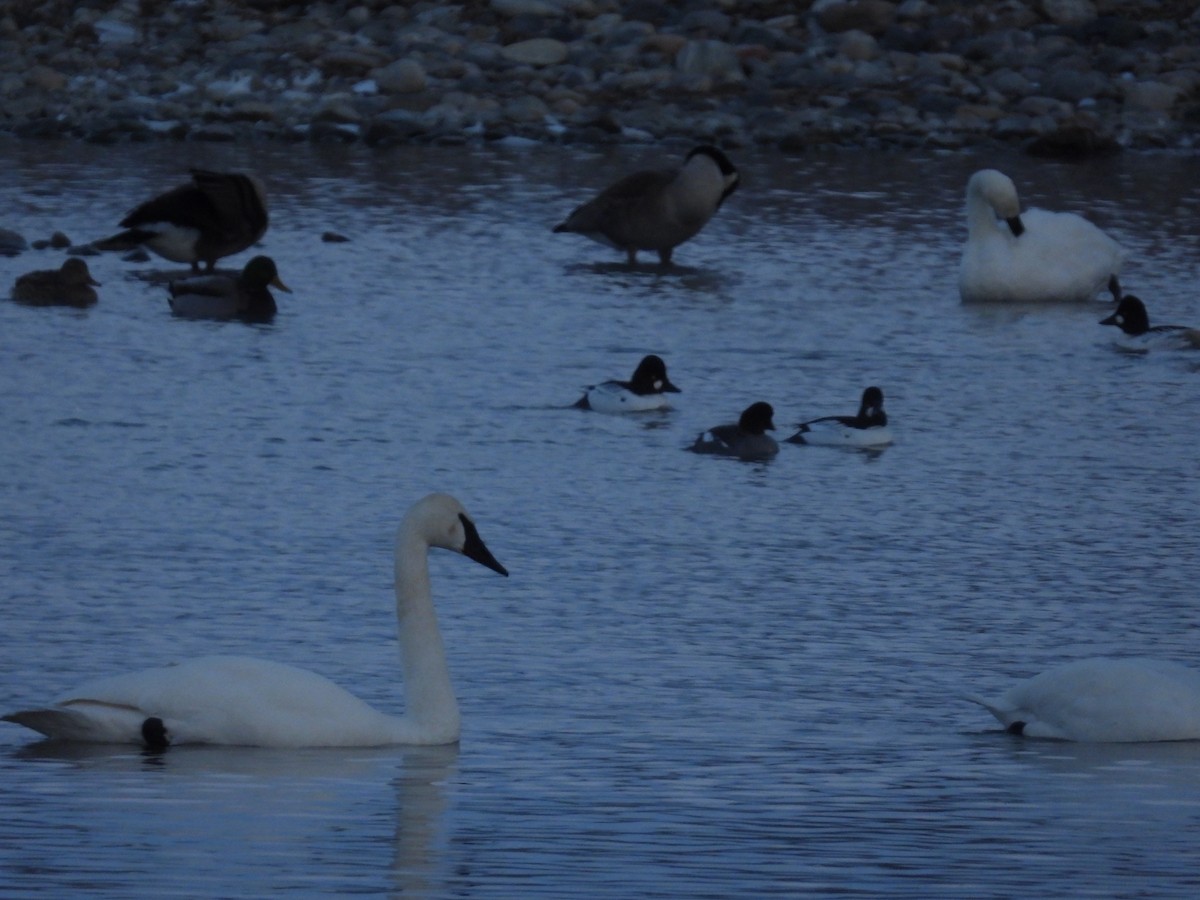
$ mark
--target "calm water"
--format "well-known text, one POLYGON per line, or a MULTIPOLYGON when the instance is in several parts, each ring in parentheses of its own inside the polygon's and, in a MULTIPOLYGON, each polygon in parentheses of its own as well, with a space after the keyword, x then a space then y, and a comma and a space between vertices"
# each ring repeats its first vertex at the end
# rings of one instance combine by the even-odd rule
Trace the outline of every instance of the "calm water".
MULTIPOLYGON (((1125 285, 1146 300, 1153 321, 1200 324, 1197 162, 1174 157, 1131 157, 1071 168, 1012 156, 737 155, 745 183, 669 273, 625 269, 616 253, 548 228, 598 186, 659 152, 526 148, 392 150, 170 145, 115 147, 0 143, 0 223, 35 239, 60 228, 78 242, 107 235, 132 204, 178 182, 187 165, 257 170, 267 178, 274 218, 263 245, 293 289, 273 326, 175 321, 161 289, 113 254, 92 261, 102 301, 89 312, 0 305, 1 707, 42 703, 90 676, 216 651, 249 653, 315 668, 379 706, 399 711, 390 557, 393 532, 408 504, 434 488, 460 496, 511 579, 435 553, 434 588, 465 723, 460 748, 314 751, 178 748, 153 758, 127 748, 57 748, 12 725, 0 729, 0 893, 6 896, 402 895, 415 897, 1194 896, 1200 889, 1200 745, 1082 746, 1015 740, 959 694, 994 692, 1057 661, 1102 653, 1151 654, 1197 664, 1199 353, 1118 354, 1101 304, 1055 308, 963 308, 955 287, 966 177, 987 164, 1012 174, 1027 204, 1082 210, 1130 248, 1125 285), (772 464, 746 465, 683 452, 694 434, 765 398, 781 424, 852 410, 867 383, 881 384, 899 440, 879 456, 787 446, 772 464), (673 413, 624 420, 565 409, 588 383, 628 375, 645 352, 662 353, 682 391, 673 413)), ((33 251, 0 262, 0 289, 25 270, 58 266, 58 251, 33 251)))

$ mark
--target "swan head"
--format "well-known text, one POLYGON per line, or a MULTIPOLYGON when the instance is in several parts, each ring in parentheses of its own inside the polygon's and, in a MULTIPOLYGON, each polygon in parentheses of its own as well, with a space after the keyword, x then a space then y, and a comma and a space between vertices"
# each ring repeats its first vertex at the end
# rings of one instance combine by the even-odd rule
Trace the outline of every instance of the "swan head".
POLYGON ((452 496, 442 493, 434 493, 422 499, 410 509, 401 527, 401 532, 414 531, 422 537, 428 545, 458 552, 504 576, 508 575, 507 569, 497 560, 481 539, 474 523, 461 503, 452 496))
POLYGON ((968 181, 967 196, 969 207, 976 198, 981 199, 991 207, 997 216, 1005 221, 1015 237, 1019 237, 1025 229, 1020 217, 1020 205, 1019 198, 1014 182, 1007 176, 995 169, 986 169, 975 172, 968 181))

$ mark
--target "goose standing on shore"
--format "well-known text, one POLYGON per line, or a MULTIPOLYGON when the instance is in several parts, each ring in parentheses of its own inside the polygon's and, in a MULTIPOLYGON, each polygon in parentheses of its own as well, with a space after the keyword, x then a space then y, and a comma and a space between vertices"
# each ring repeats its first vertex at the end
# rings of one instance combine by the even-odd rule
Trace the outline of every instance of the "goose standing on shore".
POLYGON ((656 251, 663 266, 670 264, 674 248, 697 234, 738 186, 740 177, 736 168, 722 151, 710 145, 701 145, 690 151, 681 167, 675 169, 640 171, 625 177, 604 190, 599 195, 575 209, 563 222, 554 227, 554 233, 578 233, 626 253, 629 265, 635 264, 638 250, 656 251))
POLYGON ((202 261, 211 273, 217 259, 238 253, 256 243, 266 231, 269 223, 264 186, 252 175, 192 169, 192 182, 182 185, 137 206, 119 223, 126 231, 94 243, 100 250, 128 250, 142 245, 169 261, 189 264, 197 272, 202 261))
POLYGON ((1125 254, 1120 245, 1093 224, 1075 213, 1056 213, 1033 208, 1021 213, 1017 191, 1011 179, 997 170, 987 169, 974 173, 968 181, 966 197, 968 236, 961 259, 959 281, 960 297, 965 302, 1057 302, 1090 300, 1107 288, 1118 301, 1121 295, 1118 274, 1125 254))
POLYGON ((319 674, 287 665, 240 656, 209 656, 175 665, 95 680, 67 694, 52 706, 12 713, 1 717, 56 739, 100 743, 135 743, 161 749, 171 744, 212 744, 287 748, 449 744, 460 739, 460 719, 431 593, 428 552, 432 546, 455 551, 501 574, 509 574, 486 547, 462 505, 452 497, 437 492, 413 504, 401 522, 395 544, 395 596, 406 711, 402 717, 380 712, 319 674))

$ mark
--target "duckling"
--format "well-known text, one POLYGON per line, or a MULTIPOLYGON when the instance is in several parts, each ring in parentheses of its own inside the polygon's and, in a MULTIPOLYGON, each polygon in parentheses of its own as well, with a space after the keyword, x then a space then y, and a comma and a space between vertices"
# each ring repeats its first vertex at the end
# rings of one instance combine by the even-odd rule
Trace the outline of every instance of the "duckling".
POLYGON ((171 262, 189 263, 194 272, 198 272, 201 261, 210 273, 217 259, 243 251, 261 238, 269 226, 264 187, 258 179, 251 175, 192 169, 192 183, 182 185, 143 203, 131 211, 119 224, 127 230, 94 244, 100 250, 128 250, 142 245, 171 262))
POLYGON ((197 276, 171 282, 169 286, 171 309, 174 315, 186 318, 219 319, 238 319, 248 322, 266 322, 271 320, 277 311, 277 305, 268 287, 273 286, 290 294, 292 290, 281 281, 274 261, 268 256, 256 256, 249 261, 237 276, 221 274, 197 276))
POLYGON ((1123 297, 1112 315, 1100 320, 1099 324, 1119 327, 1127 337, 1144 341, 1154 337, 1166 337, 1173 343, 1190 348, 1200 349, 1200 329, 1179 325, 1168 325, 1150 326, 1148 314, 1144 304, 1136 295, 1128 294, 1123 297))
POLYGON ((959 283, 961 299, 965 302, 1054 302, 1091 300, 1106 287, 1117 301, 1121 295, 1118 274, 1125 255, 1120 245, 1095 225, 1076 214, 1030 209, 1022 214, 1017 191, 1011 179, 995 169, 976 171, 968 181, 966 197, 968 237, 961 259, 959 283))
POLYGON ((46 306, 57 305, 83 308, 97 303, 98 295, 94 288, 101 284, 93 279, 84 260, 77 257, 69 257, 58 270, 35 271, 19 276, 14 283, 12 298, 17 302, 32 306, 46 306))
POLYGON ((863 391, 858 412, 855 416, 826 416, 799 424, 797 432, 784 440, 789 443, 867 448, 885 446, 893 440, 888 424, 888 419, 883 407, 883 392, 878 386, 870 386, 863 391))
POLYGON ((778 453, 779 447, 776 441, 764 432, 774 430, 773 417, 773 407, 768 403, 760 401, 752 404, 742 412, 737 423, 716 426, 698 435, 690 449, 694 452, 730 456, 749 461, 770 459, 778 453))
POLYGON ((578 233, 626 253, 630 265, 635 264, 638 250, 657 251, 662 266, 670 263, 674 248, 697 234, 738 186, 740 177, 737 169, 722 151, 713 146, 703 145, 693 149, 678 169, 642 171, 626 176, 574 211, 552 231, 578 233))
POLYGON ((582 397, 574 404, 575 408, 611 413, 637 412, 668 409, 669 403, 664 393, 679 393, 680 389, 668 380, 665 362, 658 355, 647 355, 641 361, 629 381, 610 380, 588 387, 582 397))

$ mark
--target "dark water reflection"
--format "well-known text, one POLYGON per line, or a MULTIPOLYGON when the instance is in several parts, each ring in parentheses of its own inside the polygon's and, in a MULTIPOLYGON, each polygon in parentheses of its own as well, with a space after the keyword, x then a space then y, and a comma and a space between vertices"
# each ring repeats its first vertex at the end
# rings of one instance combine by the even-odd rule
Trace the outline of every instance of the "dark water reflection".
MULTIPOLYGON (((1029 204, 1085 210, 1131 250, 1124 281, 1160 320, 1198 323, 1195 161, 1143 155, 1068 167, 1008 156, 743 155, 744 186, 668 271, 626 267, 607 250, 548 228, 612 174, 659 158, 651 150, 293 148, 201 145, 126 147, 0 144, 2 225, 35 239, 60 228, 77 241, 106 234, 132 204, 177 181, 187 165, 258 169, 269 183, 273 221, 263 245, 293 289, 272 326, 174 321, 161 286, 113 255, 94 259, 102 301, 89 312, 0 305, 0 509, 5 654, 0 655, 0 696, 6 709, 42 701, 90 676, 217 650, 250 653, 314 668, 388 710, 400 704, 390 587, 392 532, 408 503, 433 488, 457 493, 513 578, 491 580, 443 555, 433 558, 435 593, 466 725, 461 751, 266 751, 195 749, 150 758, 126 749, 63 750, 0 728, 0 883, 15 896, 247 896, 279 893, 499 897, 1032 896, 1194 896, 1200 750, 1192 744, 1087 749, 1007 737, 960 694, 992 692, 1055 661, 1099 653, 1151 654, 1195 662, 1197 363, 1185 353, 1121 355, 1096 323, 1110 307, 962 307, 955 290, 965 178, 987 164, 1009 171, 1029 204), (788 446, 772 464, 746 465, 684 453, 694 434, 765 398, 780 425, 852 409, 866 383, 883 385, 898 443, 875 455, 788 446), (622 420, 566 409, 587 383, 627 375, 646 352, 662 353, 682 391, 672 413, 622 420)), ((0 286, 62 257, 33 251, 0 262, 0 286)))

